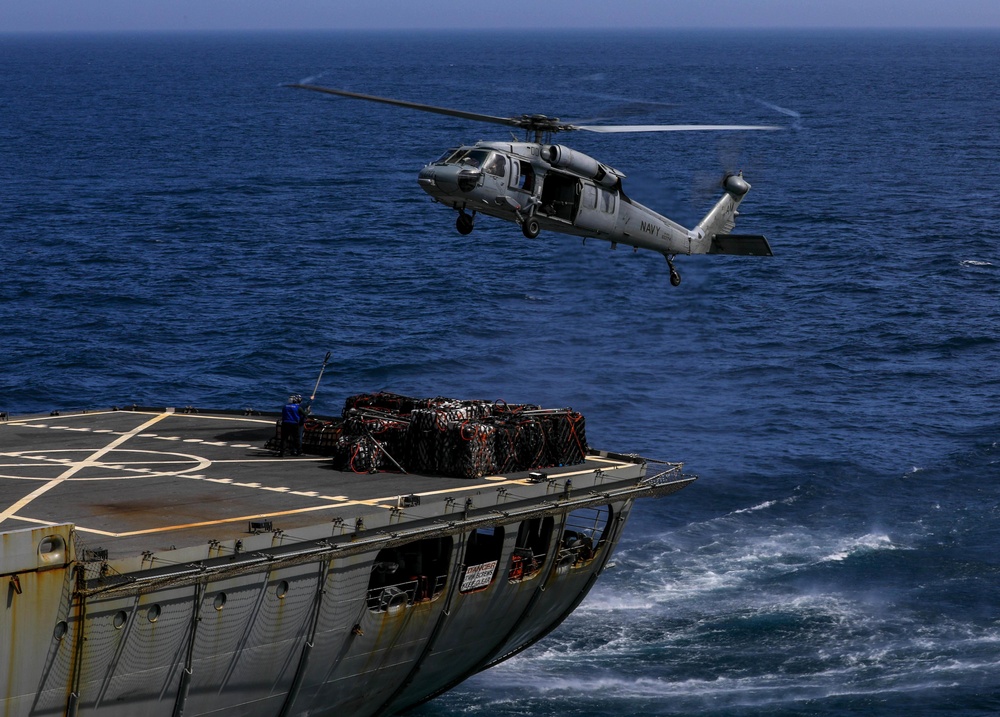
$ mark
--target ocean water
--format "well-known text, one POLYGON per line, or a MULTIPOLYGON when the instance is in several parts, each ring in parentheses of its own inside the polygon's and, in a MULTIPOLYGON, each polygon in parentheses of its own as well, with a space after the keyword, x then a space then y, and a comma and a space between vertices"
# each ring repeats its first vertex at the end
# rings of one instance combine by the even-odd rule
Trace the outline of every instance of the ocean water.
POLYGON ((586 414, 591 445, 681 462, 700 480, 674 497, 639 503, 611 568, 576 613, 542 643, 416 710, 413 715, 982 715, 1000 712, 1000 231, 996 185, 1000 150, 1000 33, 555 33, 0 36, 0 410, 15 414, 130 404, 273 409, 291 392, 310 393, 326 351, 333 353, 316 399, 316 411, 335 413, 349 393, 377 390, 570 406, 586 414), (542 113, 575 121, 781 124, 785 131, 765 133, 561 136, 560 141, 623 170, 630 196, 691 227, 713 203, 723 172, 742 169, 753 188, 742 206, 737 231, 768 235, 775 257, 679 257, 682 286, 671 288, 662 256, 545 233, 530 241, 513 225, 482 217, 469 238, 454 232, 454 213, 430 202, 415 181, 420 167, 454 144, 509 136, 503 128, 286 89, 300 80, 495 115, 542 113))

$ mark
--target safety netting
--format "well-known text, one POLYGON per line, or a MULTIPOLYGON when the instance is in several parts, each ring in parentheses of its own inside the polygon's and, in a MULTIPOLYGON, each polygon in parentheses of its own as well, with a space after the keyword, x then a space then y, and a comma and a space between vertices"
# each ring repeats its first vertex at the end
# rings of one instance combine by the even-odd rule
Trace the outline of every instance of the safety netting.
POLYGON ((588 452, 583 415, 569 408, 546 410, 531 404, 508 404, 503 401, 459 400, 442 397, 418 399, 387 392, 352 395, 345 402, 341 420, 325 421, 311 419, 306 422, 303 438, 303 451, 332 457, 336 469, 361 473, 388 471, 471 478, 583 463, 588 452))

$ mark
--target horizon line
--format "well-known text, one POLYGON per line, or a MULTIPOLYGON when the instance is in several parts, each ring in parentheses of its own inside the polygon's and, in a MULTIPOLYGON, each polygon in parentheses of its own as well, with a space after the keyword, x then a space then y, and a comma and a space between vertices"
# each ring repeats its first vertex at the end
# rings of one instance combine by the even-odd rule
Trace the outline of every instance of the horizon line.
POLYGON ((180 27, 159 28, 143 27, 138 28, 68 29, 26 29, 0 30, 0 36, 27 35, 117 35, 140 34, 201 34, 222 33, 241 34, 295 33, 312 34, 337 33, 431 34, 452 32, 456 30, 476 30, 486 33, 511 33, 527 35, 554 35, 584 32, 598 32, 612 34, 628 33, 689 32, 745 33, 760 32, 921 32, 937 34, 952 32, 1000 32, 1000 26, 956 25, 952 26, 930 25, 833 26, 827 25, 775 25, 718 27, 714 26, 624 26, 611 28, 596 26, 566 27, 553 29, 505 27, 485 28, 480 25, 443 27, 378 28, 365 26, 313 28, 301 27, 267 28, 235 27, 206 27, 202 28, 180 27))

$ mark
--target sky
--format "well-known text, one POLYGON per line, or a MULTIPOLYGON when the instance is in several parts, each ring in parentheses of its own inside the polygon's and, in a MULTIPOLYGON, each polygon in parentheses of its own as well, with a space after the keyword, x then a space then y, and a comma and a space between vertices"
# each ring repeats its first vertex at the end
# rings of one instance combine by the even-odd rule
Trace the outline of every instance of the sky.
POLYGON ((0 32, 121 32, 150 31, 457 29, 565 29, 752 28, 1000 28, 1000 0, 533 0, 203 0, 0 0, 0 32))

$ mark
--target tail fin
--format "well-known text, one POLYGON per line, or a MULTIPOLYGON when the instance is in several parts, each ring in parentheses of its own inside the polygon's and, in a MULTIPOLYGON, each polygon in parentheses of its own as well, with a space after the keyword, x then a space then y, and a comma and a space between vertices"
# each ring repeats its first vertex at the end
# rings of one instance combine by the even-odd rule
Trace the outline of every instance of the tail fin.
POLYGON ((705 253, 768 256, 772 254, 766 238, 760 235, 741 235, 729 234, 735 226, 735 219, 738 214, 737 208, 752 186, 745 181, 741 173, 736 175, 728 175, 722 183, 726 193, 691 233, 700 241, 705 253))

